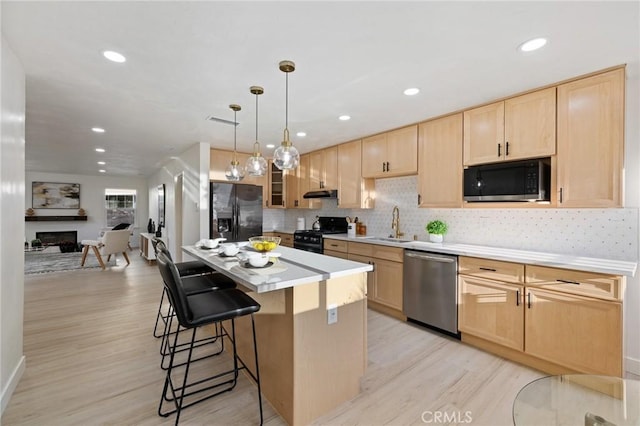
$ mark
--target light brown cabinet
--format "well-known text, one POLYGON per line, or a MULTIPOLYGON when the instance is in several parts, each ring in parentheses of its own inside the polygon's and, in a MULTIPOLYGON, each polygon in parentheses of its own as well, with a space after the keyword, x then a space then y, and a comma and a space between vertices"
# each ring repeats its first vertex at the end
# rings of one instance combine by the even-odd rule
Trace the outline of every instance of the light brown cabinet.
POLYGON ((310 154, 305 154, 300 156, 299 166, 294 170, 292 170, 287 173, 287 202, 286 204, 287 208, 304 209, 318 209, 322 207, 321 200, 317 199, 304 199, 303 195, 310 190, 310 154))
POLYGON ((463 341, 474 344, 476 337, 499 346, 489 346, 481 342, 480 346, 494 351, 502 355, 552 373, 574 372, 622 376, 622 299, 624 279, 618 276, 465 257, 459 257, 459 328, 463 335, 463 341), (508 348, 514 351, 505 351, 499 348, 508 348))
POLYGON ((280 246, 281 244, 281 246, 293 248, 293 243, 294 239, 293 234, 288 233, 274 232, 264 232, 265 237, 266 236, 275 236, 281 238, 280 246))
POLYGON ((371 178, 362 178, 362 144, 361 140, 354 141, 342 144, 337 147, 338 161, 338 196, 339 198, 337 203, 340 208, 350 208, 363 209, 374 208, 375 194, 375 180, 371 178))
POLYGON ((348 259, 348 242, 346 241, 323 238, 323 254, 326 255, 339 258, 348 259))
POLYGON ((338 146, 332 147, 310 153, 309 180, 309 186, 310 190, 334 190, 338 188, 338 146))
POLYGON ((558 207, 620 207, 622 202, 623 153, 624 137, 624 84, 625 70, 622 68, 558 86, 558 142, 557 171, 558 207))
POLYGON ((399 176, 417 174, 418 169, 417 164, 417 125, 412 125, 407 127, 366 138, 362 140, 362 176, 365 178, 379 178, 399 176))
POLYGON ((464 166, 471 165, 549 156, 554 155, 556 151, 556 88, 552 87, 512 98, 469 110, 464 112, 464 166))
POLYGON ((406 319, 402 313, 403 305, 403 249, 394 247, 364 243, 358 243, 348 242, 348 259, 372 264, 374 268, 373 273, 369 274, 371 280, 368 284, 368 306, 399 318, 406 319))
POLYGON ((462 165, 463 119, 462 113, 422 123, 419 125, 418 140, 418 203, 419 207, 441 208, 446 207, 462 207, 462 178, 463 174, 462 165))

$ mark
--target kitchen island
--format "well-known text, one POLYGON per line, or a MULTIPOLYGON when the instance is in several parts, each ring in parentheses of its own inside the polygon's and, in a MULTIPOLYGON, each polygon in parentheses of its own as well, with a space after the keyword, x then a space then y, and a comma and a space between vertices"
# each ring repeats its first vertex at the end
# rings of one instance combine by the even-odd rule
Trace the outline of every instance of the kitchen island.
MULTIPOLYGON (((186 245, 182 251, 204 262, 233 280, 262 306, 255 318, 263 395, 290 425, 307 424, 360 393, 360 380, 365 371, 367 363, 367 339, 366 272, 373 270, 371 265, 321 255, 284 247, 276 249, 282 255, 267 268, 253 268, 242 266, 236 257, 222 257, 214 250, 205 250, 186 245), (329 324, 329 310, 334 308, 337 313, 335 322, 329 324)), ((254 364, 250 320, 243 318, 236 320, 238 350, 241 357, 251 370, 254 364)))

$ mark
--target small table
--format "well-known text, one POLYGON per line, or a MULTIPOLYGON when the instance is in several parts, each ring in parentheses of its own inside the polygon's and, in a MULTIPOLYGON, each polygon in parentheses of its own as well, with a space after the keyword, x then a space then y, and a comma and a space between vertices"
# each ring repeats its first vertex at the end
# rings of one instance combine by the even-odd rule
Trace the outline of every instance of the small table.
POLYGON ((636 425, 640 424, 640 381, 607 376, 573 374, 571 375, 549 376, 538 379, 524 386, 515 398, 513 406, 513 421, 516 426, 527 425, 562 425, 609 426, 636 425))

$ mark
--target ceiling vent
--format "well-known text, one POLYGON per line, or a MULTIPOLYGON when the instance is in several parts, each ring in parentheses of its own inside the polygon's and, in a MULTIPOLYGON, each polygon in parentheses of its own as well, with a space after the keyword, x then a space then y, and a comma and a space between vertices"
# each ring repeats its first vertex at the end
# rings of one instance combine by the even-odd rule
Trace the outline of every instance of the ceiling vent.
POLYGON ((234 121, 221 118, 215 117, 211 115, 206 118, 207 121, 219 122, 220 123, 230 125, 234 125, 236 126, 240 123, 234 121))

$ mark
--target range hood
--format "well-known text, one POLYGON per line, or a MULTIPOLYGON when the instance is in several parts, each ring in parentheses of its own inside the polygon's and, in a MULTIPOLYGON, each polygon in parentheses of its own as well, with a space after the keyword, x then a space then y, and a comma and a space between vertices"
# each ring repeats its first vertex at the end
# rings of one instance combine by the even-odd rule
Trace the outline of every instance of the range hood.
POLYGON ((332 198, 336 199, 337 197, 337 190, 322 190, 318 191, 310 191, 304 194, 303 197, 304 199, 321 198, 332 198))

